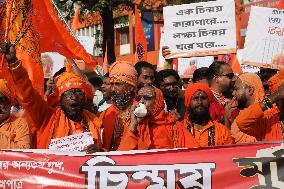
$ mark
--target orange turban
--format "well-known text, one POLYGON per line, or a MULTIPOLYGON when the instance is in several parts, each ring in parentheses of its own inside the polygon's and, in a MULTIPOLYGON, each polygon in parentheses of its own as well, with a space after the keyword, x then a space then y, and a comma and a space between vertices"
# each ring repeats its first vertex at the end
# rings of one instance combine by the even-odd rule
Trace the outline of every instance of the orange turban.
POLYGON ((184 95, 185 97, 185 106, 188 107, 190 106, 190 102, 193 95, 198 91, 204 91, 207 95, 210 101, 211 104, 214 100, 214 96, 211 90, 207 84, 205 83, 193 83, 195 84, 191 84, 186 90, 184 95))
POLYGON ((78 89, 82 90, 85 94, 87 99, 92 99, 93 97, 92 89, 91 88, 86 82, 79 77, 73 73, 67 72, 65 72, 59 76, 56 84, 59 92, 59 98, 65 92, 71 89, 78 89))
POLYGON ((240 75, 239 76, 239 77, 243 83, 249 86, 254 88, 254 94, 255 102, 261 102, 263 99, 265 95, 265 94, 262 82, 260 78, 257 74, 253 73, 244 73, 240 75))
POLYGON ((14 99, 12 91, 11 91, 7 85, 7 84, 6 80, 2 79, 0 79, 0 93, 4 94, 3 95, 9 99, 10 103, 12 103, 14 99))
POLYGON ((277 89, 284 81, 284 69, 281 70, 275 75, 268 80, 269 88, 272 93, 274 93, 277 89))
POLYGON ((131 63, 124 61, 117 61, 113 63, 109 69, 109 72, 110 78, 114 78, 127 83, 135 87, 137 86, 137 79, 138 75, 134 67, 131 63))

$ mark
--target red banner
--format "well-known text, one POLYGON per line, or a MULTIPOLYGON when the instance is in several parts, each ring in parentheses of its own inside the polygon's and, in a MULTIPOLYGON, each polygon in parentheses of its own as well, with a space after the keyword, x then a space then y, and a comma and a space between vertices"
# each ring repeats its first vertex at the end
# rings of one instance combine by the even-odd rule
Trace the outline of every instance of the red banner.
POLYGON ((81 153, 63 153, 52 154, 52 152, 47 150, 34 150, 34 152, 11 151, 5 150, 0 151, 0 188, 12 189, 26 188, 30 189, 45 188, 52 188, 56 189, 67 188, 85 188, 89 189, 94 188, 106 188, 165 189, 183 188, 206 189, 214 188, 219 189, 228 188, 232 189, 261 188, 267 188, 272 189, 283 188, 284 184, 284 145, 276 142, 272 143, 252 144, 209 148, 187 149, 160 151, 142 151, 99 153, 92 155, 85 155, 81 153))

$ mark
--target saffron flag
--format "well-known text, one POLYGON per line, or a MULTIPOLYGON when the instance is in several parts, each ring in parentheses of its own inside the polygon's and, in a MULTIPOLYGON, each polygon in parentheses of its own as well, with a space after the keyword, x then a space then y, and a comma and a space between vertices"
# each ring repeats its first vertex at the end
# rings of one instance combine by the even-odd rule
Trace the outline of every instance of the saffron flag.
POLYGON ((59 17, 54 6, 50 0, 31 0, 33 7, 33 23, 36 30, 39 34, 40 38, 40 52, 57 52, 68 58, 73 59, 77 59, 82 60, 88 65, 95 68, 97 62, 88 54, 84 48, 71 34, 66 25, 62 21, 59 17))
MULTIPOLYGON (((236 28, 237 46, 239 50, 240 48, 241 36, 240 32, 241 26, 241 1, 243 0, 237 0, 235 1, 236 5, 236 28)), ((231 65, 233 72, 238 73, 238 74, 242 73, 242 69, 238 60, 236 54, 231 54, 231 65)))
POLYGON ((106 41, 105 56, 104 54, 103 67, 103 71, 104 69, 105 73, 108 73, 109 66, 108 61, 107 55, 108 57, 107 53, 108 49, 107 51, 107 43, 106 41))
POLYGON ((135 40, 136 48, 135 59, 135 63, 139 62, 140 61, 147 61, 147 43, 143 27, 139 12, 136 4, 135 7, 135 40))
MULTIPOLYGON (((32 5, 28 1, 22 0, 15 0, 13 1, 6 1, 5 31, 4 41, 9 41, 10 43, 15 45, 16 49, 17 57, 21 62, 26 69, 32 82, 34 88, 43 96, 44 90, 44 82, 39 45, 39 35, 35 29, 32 22, 32 5)), ((4 74, 5 79, 7 79, 10 85, 11 83, 12 85, 9 74, 4 74)))
POLYGON ((79 27, 79 23, 80 11, 80 7, 78 6, 75 11, 75 17, 74 15, 72 26, 73 26, 72 30, 75 35, 79 27))
MULTIPOLYGON (((229 64, 230 64, 231 67, 234 73, 238 73, 238 74, 242 73, 242 69, 238 60, 236 54, 227 54, 223 55, 218 55, 218 61, 223 61, 229 64)), ((240 45, 241 39, 240 31, 241 27, 240 28, 241 22, 240 18, 241 0, 237 0, 235 1, 236 5, 236 33, 237 43, 238 49, 240 49, 240 45)))

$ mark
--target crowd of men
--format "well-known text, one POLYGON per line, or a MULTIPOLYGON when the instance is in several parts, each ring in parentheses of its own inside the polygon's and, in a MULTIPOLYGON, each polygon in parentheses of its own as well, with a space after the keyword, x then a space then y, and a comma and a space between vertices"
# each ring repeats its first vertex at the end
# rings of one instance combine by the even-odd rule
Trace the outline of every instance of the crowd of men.
MULTIPOLYGON (((272 140, 282 140, 284 131, 284 70, 277 71, 267 74, 244 73, 236 76, 228 63, 215 61, 207 68, 200 68, 195 71, 192 78, 187 78, 183 84, 177 72, 172 69, 161 70, 157 73, 152 64, 145 62, 139 62, 135 64, 123 61, 114 62, 109 69, 109 73, 105 74, 101 85, 88 79, 78 68, 73 60, 68 60, 66 66, 57 72, 49 82, 45 95, 40 95, 33 87, 22 61, 17 58, 15 48, 9 44, 0 44, 0 51, 4 56, 13 81, 13 87, 4 79, 0 79, 0 148, 48 148, 52 139, 58 138, 85 132, 91 132, 94 142, 85 149, 88 154, 100 151, 163 149, 204 147, 211 146, 254 142, 272 140), (146 116, 139 116, 133 112, 143 103, 147 110, 146 116), (103 99, 94 105, 93 100, 97 93, 102 93, 103 99)), ((170 53, 167 48, 163 48, 163 55, 165 56, 170 53)))

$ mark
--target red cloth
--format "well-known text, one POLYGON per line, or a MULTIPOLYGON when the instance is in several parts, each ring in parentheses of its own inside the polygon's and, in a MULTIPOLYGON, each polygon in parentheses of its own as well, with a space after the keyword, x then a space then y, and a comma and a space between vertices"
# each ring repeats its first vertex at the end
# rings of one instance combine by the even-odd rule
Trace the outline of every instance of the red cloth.
POLYGON ((223 120, 224 118, 224 105, 221 104, 215 100, 211 103, 210 102, 210 106, 209 110, 210 114, 212 120, 216 121, 223 120))

